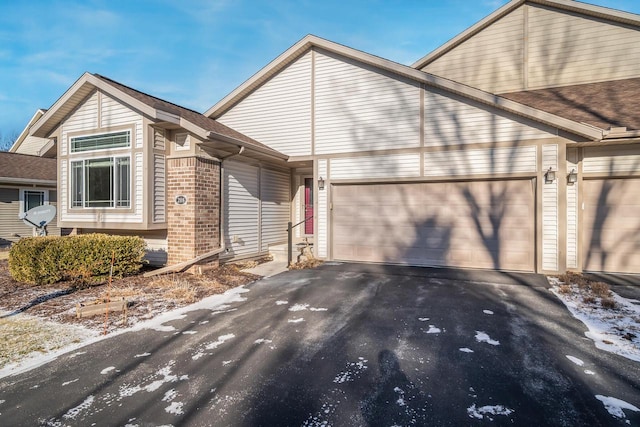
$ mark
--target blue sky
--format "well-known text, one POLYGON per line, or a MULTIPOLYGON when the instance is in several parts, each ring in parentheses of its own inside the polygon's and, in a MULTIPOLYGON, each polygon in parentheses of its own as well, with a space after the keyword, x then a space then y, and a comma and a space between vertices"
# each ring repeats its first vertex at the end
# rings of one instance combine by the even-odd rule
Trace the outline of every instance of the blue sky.
MULTIPOLYGON (((410 64, 504 4, 507 0, 377 0, 364 1, 336 0, 261 1, 239 0, 34 0, 28 1, 4 0, 0 6, 0 135, 7 136, 21 131, 37 108, 49 108, 84 71, 101 74, 155 96, 203 112, 297 41, 309 33, 404 64, 410 64)), ((598 5, 640 14, 640 3, 636 0, 595 0, 598 5)))

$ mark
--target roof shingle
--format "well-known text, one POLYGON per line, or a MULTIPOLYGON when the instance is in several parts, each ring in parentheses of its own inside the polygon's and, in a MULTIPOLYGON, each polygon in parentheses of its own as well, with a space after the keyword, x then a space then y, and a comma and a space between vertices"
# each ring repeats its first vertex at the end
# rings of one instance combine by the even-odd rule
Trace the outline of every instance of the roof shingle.
POLYGON ((56 181, 57 177, 57 162, 55 158, 45 158, 36 156, 5 152, 0 152, 0 182, 5 178, 13 179, 40 180, 56 181))

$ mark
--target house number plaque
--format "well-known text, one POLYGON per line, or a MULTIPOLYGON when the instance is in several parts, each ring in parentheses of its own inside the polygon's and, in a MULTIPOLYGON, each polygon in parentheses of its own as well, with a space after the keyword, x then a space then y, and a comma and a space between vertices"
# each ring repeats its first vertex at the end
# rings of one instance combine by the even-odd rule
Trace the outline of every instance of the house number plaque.
POLYGON ((175 204, 178 205, 186 205, 187 203, 187 197, 183 195, 179 195, 175 197, 175 204))

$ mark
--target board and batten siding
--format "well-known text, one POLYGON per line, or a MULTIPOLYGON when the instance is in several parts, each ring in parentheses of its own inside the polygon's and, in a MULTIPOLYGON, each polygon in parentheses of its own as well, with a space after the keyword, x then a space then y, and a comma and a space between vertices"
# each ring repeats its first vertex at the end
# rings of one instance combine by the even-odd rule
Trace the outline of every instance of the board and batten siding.
MULTIPOLYGON (((326 185, 325 190, 317 190, 317 207, 316 211, 317 219, 317 255, 321 258, 326 258, 328 254, 328 188, 326 185)), ((324 177, 328 176, 328 161, 325 159, 319 159, 317 162, 317 171, 318 177, 324 177)), ((317 176, 315 180, 317 183, 317 176)))
MULTIPOLYGON (((132 211, 128 212, 118 209, 108 209, 97 211, 69 210, 69 193, 70 189, 69 180, 70 162, 77 156, 69 157, 69 133, 75 133, 96 134, 106 132, 108 127, 128 125, 135 125, 135 131, 132 137, 132 149, 142 147, 143 143, 143 124, 142 116, 124 105, 103 94, 96 91, 85 100, 61 125, 61 135, 60 148, 62 157, 58 163, 60 170, 60 202, 59 213, 61 221, 79 223, 125 223, 134 224, 143 222, 143 215, 144 155, 140 152, 135 153, 130 150, 122 150, 122 154, 131 154, 131 168, 132 192, 131 197, 132 211)), ((77 158, 99 157, 99 153, 84 152, 77 158)))
MULTIPOLYGON (((557 271, 559 263, 558 242, 558 186, 559 174, 552 183, 542 182, 542 269, 546 271, 557 271)), ((551 167, 554 171, 558 171, 558 144, 542 145, 542 161, 543 173, 551 167)))
POLYGON ((520 7, 444 55, 422 69, 427 72, 457 81, 492 92, 503 92, 514 87, 522 87, 523 71, 524 8, 520 7))
POLYGON ((290 156, 311 155, 311 108, 312 52, 308 51, 236 105, 216 120, 280 152, 290 156))
MULTIPOLYGON (((336 158, 331 160, 331 180, 337 180, 387 178, 420 177, 420 153, 409 153, 407 154, 391 154, 372 156, 353 157, 345 158, 336 158)), ((321 174, 318 176, 326 176, 321 174)))
POLYGON ((637 173, 640 169, 640 148, 636 145, 622 145, 620 146, 605 146, 584 148, 583 155, 583 173, 588 174, 596 174, 605 175, 614 174, 637 173))
POLYGON ((420 147, 420 88, 418 83, 379 72, 372 68, 338 55, 318 51, 315 55, 314 93, 315 129, 315 154, 342 153, 377 150, 420 147))
POLYGON ((529 30, 528 63, 529 89, 638 77, 640 68, 640 31, 623 25, 606 22, 565 12, 564 13, 531 4, 528 11, 529 30))
MULTIPOLYGON (((566 190, 567 204, 567 244, 566 267, 570 269, 578 269, 578 236, 579 232, 578 221, 578 202, 579 188, 580 182, 571 184, 567 184, 566 190)), ((566 164, 568 173, 573 170, 578 171, 578 149, 567 149, 567 160, 566 164)))
POLYGON ((530 146, 521 146, 497 148, 439 151, 424 153, 424 175, 431 177, 440 177, 466 175, 485 174, 535 173, 537 169, 537 148, 534 144, 530 146))
POLYGON ((518 141, 547 138, 555 136, 532 122, 526 124, 506 116, 497 109, 473 103, 436 90, 427 88, 425 92, 424 133, 424 146, 444 146, 454 144, 470 144, 518 141))
POLYGON ((290 207, 289 203, 290 195, 290 179, 289 174, 265 169, 261 169, 260 189, 261 199, 261 252, 267 252, 270 245, 286 242, 287 238, 287 224, 290 219, 290 207))
POLYGON ((259 190, 258 167, 241 163, 228 161, 224 163, 224 193, 223 198, 225 206, 224 213, 224 225, 223 236, 225 240, 225 246, 228 250, 226 257, 238 257, 247 256, 259 253, 259 231, 260 226, 259 219, 259 190))

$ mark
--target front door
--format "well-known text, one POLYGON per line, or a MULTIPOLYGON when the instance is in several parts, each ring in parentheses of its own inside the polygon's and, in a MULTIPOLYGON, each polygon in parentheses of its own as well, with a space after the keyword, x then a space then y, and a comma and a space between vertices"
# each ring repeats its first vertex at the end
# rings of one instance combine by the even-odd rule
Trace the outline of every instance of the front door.
POLYGON ((314 213, 313 206, 313 178, 304 178, 304 213, 305 217, 304 232, 307 235, 313 235, 314 231, 314 221, 313 217, 314 213))

